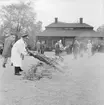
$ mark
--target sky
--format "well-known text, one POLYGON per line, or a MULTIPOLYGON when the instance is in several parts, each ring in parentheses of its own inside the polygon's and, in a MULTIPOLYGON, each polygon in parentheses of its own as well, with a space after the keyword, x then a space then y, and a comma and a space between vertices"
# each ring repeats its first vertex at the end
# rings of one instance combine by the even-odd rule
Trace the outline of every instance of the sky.
MULTIPOLYGON (((57 17, 58 17, 58 20, 64 22, 71 23, 75 22, 79 22, 79 18, 81 17, 83 18, 83 22, 93 26, 94 28, 95 29, 96 29, 103 24, 104 24, 104 0, 30 0, 32 1, 34 2, 33 6, 35 11, 36 11, 37 15, 37 20, 38 20, 42 21, 43 25, 43 27, 47 26, 48 25, 53 22, 54 22, 54 18, 57 17)), ((0 5, 9 5, 7 4, 15 3, 19 1, 25 1, 26 3, 26 0, 4 0, 0 0, 0 5)), ((27 0, 28 2, 29 0, 27 0)))

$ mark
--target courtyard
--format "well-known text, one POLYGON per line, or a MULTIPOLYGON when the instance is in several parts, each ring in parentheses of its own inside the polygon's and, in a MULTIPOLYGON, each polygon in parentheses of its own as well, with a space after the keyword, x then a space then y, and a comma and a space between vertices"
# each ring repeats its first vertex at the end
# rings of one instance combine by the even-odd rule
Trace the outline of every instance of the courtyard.
MULTIPOLYGON (((6 68, 2 68, 2 58, 0 58, 0 105, 104 105, 104 54, 102 53, 96 53, 95 55, 89 58, 86 56, 76 59, 78 60, 73 59, 72 55, 67 55, 63 56, 64 60, 64 73, 59 72, 57 71, 52 74, 52 79, 44 78, 41 79, 36 81, 23 80, 22 77, 23 76, 15 76, 14 74, 14 70, 12 66, 10 66, 9 62, 9 60, 6 68)), ((38 61, 32 57, 27 56, 23 62, 23 67, 24 71, 28 70, 32 64, 36 63, 38 61)), ((53 56, 53 53, 51 52, 46 52, 45 54, 49 56, 53 56)))

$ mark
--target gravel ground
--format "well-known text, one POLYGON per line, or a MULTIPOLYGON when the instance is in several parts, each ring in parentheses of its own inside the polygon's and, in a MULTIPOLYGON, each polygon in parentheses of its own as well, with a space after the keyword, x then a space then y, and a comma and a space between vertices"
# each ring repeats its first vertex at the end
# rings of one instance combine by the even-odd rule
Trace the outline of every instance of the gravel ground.
MULTIPOLYGON (((0 61, 0 105, 104 105, 104 58, 104 54, 97 53, 99 54, 96 54, 90 58, 89 58, 86 56, 82 58, 78 58, 77 60, 73 59, 72 55, 70 55, 64 56, 64 66, 65 64, 64 71, 65 73, 63 74, 59 72, 54 72, 52 78, 53 79, 50 79, 44 78, 38 81, 36 81, 22 80, 22 76, 14 76, 14 71, 13 66, 12 68, 8 62, 7 67, 5 69, 1 67, 2 59, 0 61)), ((25 59, 23 62, 23 69, 26 71, 32 65, 30 64, 34 64, 37 60, 31 57, 25 57, 25 59)), ((45 53, 49 56, 51 56, 54 54, 52 53, 45 53)))

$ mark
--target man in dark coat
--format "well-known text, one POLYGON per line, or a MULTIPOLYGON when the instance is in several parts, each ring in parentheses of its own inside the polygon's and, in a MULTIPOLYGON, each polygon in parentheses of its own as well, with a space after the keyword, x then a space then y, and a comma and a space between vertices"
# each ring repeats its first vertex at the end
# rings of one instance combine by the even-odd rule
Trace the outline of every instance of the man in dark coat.
POLYGON ((60 51, 60 47, 58 41, 55 45, 55 55, 59 55, 60 51))
POLYGON ((44 54, 45 49, 45 45, 44 42, 41 42, 40 46, 40 50, 41 54, 44 54))
POLYGON ((11 57, 11 49, 14 43, 15 43, 15 39, 16 37, 14 33, 10 33, 12 34, 6 38, 4 43, 4 47, 3 50, 2 55, 4 58, 3 65, 1 65, 5 68, 8 58, 11 57))

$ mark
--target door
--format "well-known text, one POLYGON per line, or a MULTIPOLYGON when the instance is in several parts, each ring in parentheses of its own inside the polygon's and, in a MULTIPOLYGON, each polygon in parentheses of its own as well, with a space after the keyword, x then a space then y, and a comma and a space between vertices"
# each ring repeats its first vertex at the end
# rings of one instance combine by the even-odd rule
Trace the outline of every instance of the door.
POLYGON ((73 38, 65 38, 65 46, 70 45, 73 43, 73 38))

